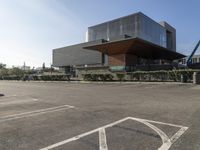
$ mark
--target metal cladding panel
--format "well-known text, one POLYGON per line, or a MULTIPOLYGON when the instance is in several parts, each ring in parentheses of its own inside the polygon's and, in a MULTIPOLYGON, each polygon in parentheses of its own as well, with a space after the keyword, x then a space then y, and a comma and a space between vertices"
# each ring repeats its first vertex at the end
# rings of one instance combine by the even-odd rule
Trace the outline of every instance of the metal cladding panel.
POLYGON ((87 43, 81 43, 83 44, 79 44, 66 47, 55 49, 53 51, 53 66, 58 67, 68 66, 75 65, 79 65, 100 64, 101 62, 101 53, 97 51, 95 51, 83 49, 84 46, 87 46, 87 43))
POLYGON ((122 36, 122 30, 121 26, 122 28, 121 21, 120 19, 117 20, 113 20, 115 21, 108 22, 109 35, 109 39, 113 37, 115 38, 120 36, 121 34, 122 36))
POLYGON ((136 13, 131 15, 117 19, 107 22, 94 26, 88 28, 88 39, 89 41, 93 41, 101 39, 104 39, 112 41, 112 39, 119 39, 124 35, 128 35, 134 37, 138 36, 137 35, 137 26, 138 22, 137 21, 137 17, 139 13, 136 13))
POLYGON ((145 40, 153 43, 166 48, 166 29, 158 23, 153 20, 142 13, 140 12, 138 13, 137 13, 107 22, 94 26, 88 28, 88 33, 89 41, 93 41, 101 39, 105 39, 111 41, 119 39, 121 39, 122 36, 127 35, 133 37, 138 37, 145 40))
POLYGON ((125 17, 121 19, 122 29, 122 34, 124 35, 126 35, 124 34, 129 35, 134 37, 137 36, 137 28, 138 24, 137 19, 138 14, 135 14, 127 17, 125 17))
POLYGON ((107 23, 103 23, 103 24, 98 25, 88 29, 88 41, 93 41, 103 39, 108 39, 108 32, 107 23))

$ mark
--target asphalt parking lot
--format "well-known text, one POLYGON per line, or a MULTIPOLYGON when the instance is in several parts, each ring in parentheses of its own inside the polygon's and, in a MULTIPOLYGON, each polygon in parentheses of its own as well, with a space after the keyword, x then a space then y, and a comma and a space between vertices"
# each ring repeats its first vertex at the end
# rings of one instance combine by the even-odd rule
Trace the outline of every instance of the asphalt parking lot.
POLYGON ((0 150, 45 150, 49 149, 58 150, 158 150, 200 150, 200 86, 189 84, 156 84, 152 83, 134 84, 90 84, 58 83, 14 82, 0 81, 0 94, 4 94, 0 99, 0 150))

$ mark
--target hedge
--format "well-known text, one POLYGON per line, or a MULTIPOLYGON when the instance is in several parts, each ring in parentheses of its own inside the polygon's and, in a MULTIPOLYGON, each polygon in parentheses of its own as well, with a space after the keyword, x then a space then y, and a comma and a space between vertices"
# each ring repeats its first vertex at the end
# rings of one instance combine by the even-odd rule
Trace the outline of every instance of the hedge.
POLYGON ((70 75, 35 75, 37 76, 32 76, 32 80, 36 80, 49 81, 69 81, 70 79, 70 75))
POLYGON ((0 77, 0 80, 22 80, 24 81, 29 80, 44 81, 69 81, 70 79, 70 75, 25 75, 23 76, 8 76, 0 77))
POLYGON ((164 70, 156 71, 140 71, 125 73, 121 73, 103 74, 97 74, 93 73, 89 74, 83 74, 83 78, 84 80, 93 81, 110 81, 117 80, 121 81, 124 80, 133 81, 174 81, 176 82, 181 81, 181 78, 184 78, 184 81, 192 81, 194 71, 195 72, 200 73, 200 70, 186 69, 188 70, 174 70, 168 71, 164 70))
POLYGON ((91 81, 112 81, 114 77, 113 76, 112 74, 84 74, 82 75, 84 80, 91 81))
POLYGON ((194 71, 195 72, 200 73, 200 70, 191 70, 187 69, 189 70, 175 70, 167 71, 163 70, 157 71, 140 71, 129 73, 127 74, 130 76, 130 80, 147 81, 181 81, 181 76, 188 80, 192 80, 193 76, 194 71))
POLYGON ((15 76, 11 75, 13 76, 2 76, 1 75, 0 80, 21 80, 22 76, 15 76))
POLYGON ((123 73, 117 73, 116 76, 118 79, 119 80, 121 81, 125 79, 125 74, 123 73))

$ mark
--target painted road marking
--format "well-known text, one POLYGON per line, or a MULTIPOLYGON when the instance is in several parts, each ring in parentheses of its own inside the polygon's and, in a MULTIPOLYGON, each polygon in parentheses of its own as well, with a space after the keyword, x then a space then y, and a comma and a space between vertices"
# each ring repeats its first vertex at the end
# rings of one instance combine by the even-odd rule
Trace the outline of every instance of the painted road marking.
POLYGON ((131 117, 127 117, 123 119, 117 121, 101 127, 84 133, 71 138, 54 144, 44 148, 40 149, 41 150, 49 150, 55 148, 73 141, 75 141, 88 135, 92 134, 96 132, 99 132, 99 146, 100 150, 107 150, 109 149, 107 146, 106 136, 105 129, 113 126, 128 120, 133 120, 141 123, 144 124, 153 130, 159 135, 162 140, 162 144, 163 143, 158 149, 159 150, 169 150, 170 146, 189 128, 184 126, 167 123, 156 121, 149 120, 138 118, 131 117), (160 129, 151 123, 166 125, 180 128, 181 129, 170 138, 160 129))
POLYGON ((33 98, 34 101, 38 101, 40 99, 33 98))
POLYGON ((27 112, 16 114, 6 116, 0 117, 0 122, 3 122, 12 120, 19 119, 27 117, 34 116, 47 113, 59 111, 68 109, 75 108, 74 106, 68 105, 62 105, 60 106, 53 107, 42 109, 36 110, 28 112, 27 112))
POLYGON ((101 128, 99 131, 99 149, 102 150, 108 150, 106 136, 105 128, 101 128))
POLYGON ((13 95, 5 96, 4 94, 4 96, 0 98, 0 101, 5 101, 7 97, 8 98, 16 97, 18 95, 13 95))
POLYGON ((17 95, 8 95, 10 96, 5 96, 2 98, 8 98, 13 97, 17 97, 17 95))
POLYGON ((28 99, 18 100, 7 100, 5 99, 0 101, 0 105, 8 105, 12 104, 25 103, 36 102, 39 100, 37 99, 30 99, 26 100, 28 99))

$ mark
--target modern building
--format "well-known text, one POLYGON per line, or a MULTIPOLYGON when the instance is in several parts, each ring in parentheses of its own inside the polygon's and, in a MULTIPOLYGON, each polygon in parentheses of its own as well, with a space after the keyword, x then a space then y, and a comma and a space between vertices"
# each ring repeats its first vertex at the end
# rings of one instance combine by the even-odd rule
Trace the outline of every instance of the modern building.
MULTIPOLYGON (((199 63, 200 63, 200 55, 194 55, 192 58, 192 64, 199 63)), ((189 57, 185 57, 180 60, 180 64, 186 65, 187 63, 187 61, 189 57)))
POLYGON ((142 13, 138 12, 130 15, 89 27, 86 34, 86 42, 79 44, 56 49, 53 50, 53 66, 63 68, 66 72, 70 72, 77 68, 86 67, 100 67, 104 66, 109 68, 111 70, 119 70, 123 71, 134 70, 134 68, 141 65, 160 64, 170 64, 174 60, 182 58, 186 56, 176 52, 176 30, 170 25, 166 22, 162 22, 158 23, 153 20, 142 13))

